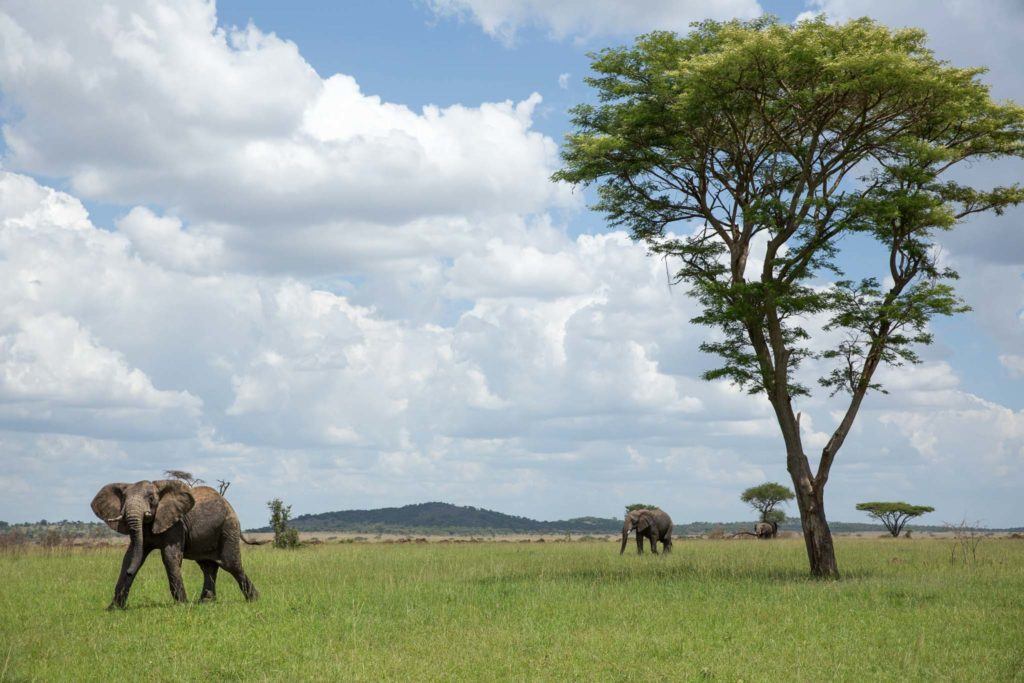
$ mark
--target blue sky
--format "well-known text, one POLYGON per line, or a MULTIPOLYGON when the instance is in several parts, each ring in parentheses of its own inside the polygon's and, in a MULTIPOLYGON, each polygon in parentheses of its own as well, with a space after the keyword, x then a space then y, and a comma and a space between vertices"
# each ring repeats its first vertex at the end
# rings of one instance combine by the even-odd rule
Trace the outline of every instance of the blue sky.
MULTIPOLYGON (((156 478, 165 467, 190 469, 208 480, 231 479, 232 499, 247 525, 261 524, 266 499, 281 495, 298 513, 444 500, 548 519, 588 514, 611 516, 633 499, 654 499, 681 520, 749 518, 737 495, 763 480, 787 481, 777 430, 764 402, 696 379, 711 361, 696 351, 705 331, 688 324, 696 309, 682 291, 667 290, 663 267, 585 208, 586 196, 550 182, 572 105, 589 98, 586 53, 656 28, 683 30, 691 19, 771 12, 787 22, 808 10, 839 20, 865 14, 894 25, 923 25, 939 55, 961 64, 985 64, 996 96, 1024 100, 1024 79, 1014 56, 1024 12, 1013 0, 970 6, 956 2, 845 0, 794 2, 651 0, 640 13, 618 2, 430 0, 354 3, 122 0, 110 4, 83 2, 58 15, 38 3, 16 1, 0 11, 0 92, 4 127, 0 183, 0 441, 4 462, 0 519, 87 518, 92 493, 108 481, 156 478)), ((872 396, 834 470, 827 503, 831 519, 855 520, 857 500, 895 498, 936 505, 930 523, 965 517, 995 525, 1022 524, 1018 493, 1024 481, 1024 248, 1019 211, 973 221, 942 241, 974 313, 934 324, 938 342, 923 352, 925 364, 889 373, 890 396, 872 396)), ((802 405, 809 451, 828 437, 838 404, 821 395, 802 405)), ((852 274, 868 274, 878 252, 870 243, 846 243, 842 265, 852 274)), ((980 185, 1021 176, 1022 163, 1001 161, 968 171, 980 185)))

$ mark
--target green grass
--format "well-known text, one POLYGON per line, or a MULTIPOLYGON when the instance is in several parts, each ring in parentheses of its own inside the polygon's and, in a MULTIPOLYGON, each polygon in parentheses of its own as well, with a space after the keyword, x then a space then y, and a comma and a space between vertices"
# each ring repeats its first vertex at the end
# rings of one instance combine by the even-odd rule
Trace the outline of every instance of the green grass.
MULTIPOLYGON (((230 576, 221 573, 217 604, 173 605, 158 555, 150 557, 132 591, 127 612, 106 612, 121 557, 114 549, 0 554, 0 680, 110 680, 144 674, 149 680, 524 680, 878 680, 1024 680, 1024 541, 985 540, 975 566, 950 566, 948 540, 838 539, 837 545, 843 581, 809 581, 802 541, 678 541, 672 557, 619 556, 613 543, 362 544, 313 546, 294 551, 246 548, 246 568, 263 597, 247 605, 230 576)), ((191 601, 197 598, 202 577, 194 563, 186 562, 186 582, 191 601)))

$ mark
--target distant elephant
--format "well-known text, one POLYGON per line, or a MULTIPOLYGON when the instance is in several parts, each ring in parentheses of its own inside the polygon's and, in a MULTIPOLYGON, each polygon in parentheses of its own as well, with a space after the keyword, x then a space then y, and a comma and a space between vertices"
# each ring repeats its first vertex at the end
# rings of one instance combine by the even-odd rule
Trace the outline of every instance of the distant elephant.
POLYGON ((673 526, 671 519, 668 514, 661 510, 655 509, 640 509, 630 511, 626 514, 622 531, 622 541, 620 549, 620 555, 624 552, 630 530, 636 529, 636 541, 638 554, 643 554, 643 541, 645 537, 649 539, 652 553, 657 554, 657 541, 662 542, 665 554, 671 552, 672 544, 671 534, 673 526))
POLYGON ((769 522, 760 522, 755 525, 755 535, 760 539, 770 539, 776 537, 778 530, 778 523, 774 521, 769 522))
POLYGON ((178 479, 107 484, 97 493, 91 504, 94 513, 116 531, 130 536, 130 542, 123 560, 113 599, 108 609, 125 608, 130 588, 148 553, 160 549, 173 598, 180 603, 187 600, 181 574, 182 558, 196 561, 203 571, 204 580, 200 601, 215 599, 215 585, 218 568, 222 567, 234 576, 247 600, 257 599, 258 592, 244 572, 241 561, 240 542, 256 545, 261 544, 245 539, 237 516, 228 502, 212 488, 203 486, 193 488, 178 479))

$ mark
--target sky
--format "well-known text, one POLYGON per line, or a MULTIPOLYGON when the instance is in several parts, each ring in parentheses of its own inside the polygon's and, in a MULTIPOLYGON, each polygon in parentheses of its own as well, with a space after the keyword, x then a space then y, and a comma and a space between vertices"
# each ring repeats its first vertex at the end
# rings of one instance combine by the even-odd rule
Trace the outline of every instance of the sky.
MULTIPOLYGON (((264 524, 268 499, 281 496, 299 514, 440 500, 542 519, 618 515, 627 502, 656 502, 678 521, 753 519, 738 498, 744 488, 766 481, 788 482, 780 436, 766 400, 698 378, 714 361, 697 350, 707 331, 688 322, 698 311, 683 289, 667 287, 664 264, 587 208, 589 193, 550 181, 573 105, 593 98, 585 83, 589 53, 654 29, 685 31, 692 20, 777 14, 783 22, 820 11, 835 21, 867 15, 894 26, 922 26, 939 56, 961 65, 985 65, 994 96, 1024 102, 1024 78, 1017 62, 1024 6, 1014 0, 967 3, 956 0, 719 0, 650 0, 634 4, 608 0, 389 0, 371 3, 157 0, 58 3, 6 0, 0 16, 0 520, 90 519, 89 500, 106 482, 157 479, 166 468, 186 469, 209 482, 232 481, 229 498, 247 527, 264 524)), ((923 364, 884 372, 889 395, 871 394, 832 470, 825 502, 830 520, 860 521, 859 500, 904 500, 937 508, 921 522, 978 521, 991 526, 1024 525, 1024 210, 973 219, 942 239, 943 255, 961 274, 959 289, 974 311, 934 325, 937 342, 921 352, 923 364)), ((817 394, 800 402, 805 445, 813 460, 837 422, 838 401, 817 394)), ((987 186, 1020 178, 1020 160, 976 164, 959 177, 987 186)), ((871 273, 876 254, 869 244, 845 243, 847 269, 871 273)))

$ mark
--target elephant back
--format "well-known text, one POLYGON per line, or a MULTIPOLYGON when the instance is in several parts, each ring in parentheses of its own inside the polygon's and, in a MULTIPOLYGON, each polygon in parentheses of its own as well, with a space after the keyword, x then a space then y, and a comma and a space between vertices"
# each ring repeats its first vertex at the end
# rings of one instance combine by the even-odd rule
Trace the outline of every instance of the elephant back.
POLYGON ((233 512, 225 499, 213 488, 206 486, 197 486, 191 490, 196 503, 190 512, 185 516, 186 524, 190 529, 209 527, 220 528, 227 517, 233 514, 233 512))
POLYGON ((670 516, 662 510, 652 510, 652 515, 656 521, 657 524, 660 529, 665 530, 671 528, 673 524, 670 516))

